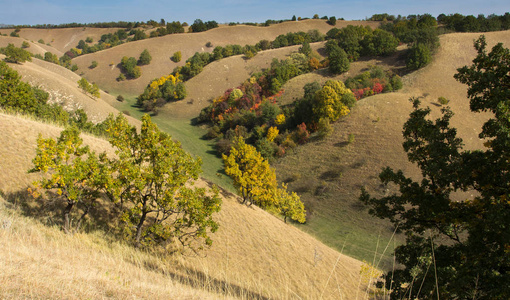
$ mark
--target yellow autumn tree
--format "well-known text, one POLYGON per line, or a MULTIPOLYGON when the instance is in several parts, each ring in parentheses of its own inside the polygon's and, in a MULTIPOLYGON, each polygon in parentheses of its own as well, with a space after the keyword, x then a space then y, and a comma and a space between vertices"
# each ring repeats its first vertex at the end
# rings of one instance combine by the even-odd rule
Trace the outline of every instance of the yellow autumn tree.
POLYGON ((234 185, 239 191, 243 199, 242 203, 255 204, 264 208, 270 207, 275 205, 276 199, 277 182, 275 173, 268 163, 254 147, 246 143, 242 137, 238 137, 234 141, 229 155, 223 155, 226 174, 230 176, 234 181, 234 185))
POLYGON ((342 102, 342 97, 347 94, 352 93, 349 89, 345 88, 344 84, 338 81, 329 80, 322 88, 315 93, 314 103, 313 108, 313 112, 317 119, 323 118, 327 118, 332 121, 338 120, 341 116, 345 116, 350 112, 348 107, 342 102))
POLYGON ((269 128, 267 134, 266 139, 270 142, 274 141, 274 139, 278 136, 279 132, 279 130, 274 126, 273 126, 269 128))
POLYGON ((284 222, 287 222, 287 217, 298 222, 303 223, 306 221, 306 213, 303 202, 302 203, 299 196, 294 192, 288 193, 286 184, 282 184, 280 188, 277 189, 277 203, 276 207, 279 214, 284 217, 284 222))

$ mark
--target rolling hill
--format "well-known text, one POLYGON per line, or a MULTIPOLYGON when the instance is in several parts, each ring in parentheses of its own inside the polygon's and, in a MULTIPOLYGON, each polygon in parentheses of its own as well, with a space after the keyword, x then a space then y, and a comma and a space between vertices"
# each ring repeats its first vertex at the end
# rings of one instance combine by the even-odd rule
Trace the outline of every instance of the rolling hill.
MULTIPOLYGON (((306 204, 309 217, 307 224, 295 227, 289 226, 258 208, 249 208, 238 204, 234 195, 224 191, 224 207, 218 218, 222 228, 214 236, 215 245, 201 257, 160 257, 140 252, 116 243, 108 244, 96 233, 65 236, 55 228, 48 228, 17 214, 12 194, 23 190, 35 177, 26 174, 33 156, 37 132, 51 137, 58 135, 59 128, 4 114, 0 114, 0 127, 4 133, 0 142, 0 156, 10 158, 1 162, 0 190, 8 201, 1 201, 0 218, 12 221, 16 230, 0 230, 3 239, 9 239, 8 250, 22 258, 17 260, 3 252, 8 272, 0 276, 0 283, 9 283, 16 288, 5 290, 4 295, 16 297, 28 297, 44 290, 40 297, 58 297, 60 288, 65 287, 64 292, 77 294, 77 298, 137 295, 139 289, 146 288, 156 299, 171 295, 177 298, 213 298, 218 297, 253 298, 340 298, 350 299, 365 294, 364 286, 359 286, 361 262, 340 254, 331 247, 358 259, 382 259, 386 269, 392 259, 388 254, 394 245, 390 223, 371 218, 358 200, 360 187, 364 186, 374 195, 384 195, 393 191, 392 187, 380 186, 377 176, 382 167, 390 166, 416 178, 420 176, 419 170, 408 162, 402 147, 402 127, 411 110, 410 97, 420 97, 423 105, 432 107, 432 117, 440 116, 439 96, 447 97, 455 115, 452 120, 467 149, 478 149, 484 146, 477 133, 487 114, 471 114, 466 96, 466 88, 452 77, 457 68, 470 64, 475 54, 472 44, 480 33, 456 33, 441 36, 441 46, 429 66, 403 77, 404 87, 400 92, 372 96, 359 101, 349 116, 334 124, 334 132, 325 139, 308 143, 274 163, 279 181, 288 182, 290 189, 299 193, 306 204), (86 266, 87 273, 70 270, 57 253, 71 251, 76 258, 84 254, 98 260, 97 264, 87 265, 86 258, 77 260, 77 266, 86 266), (34 270, 23 262, 31 256, 53 267, 38 267, 44 279, 27 276, 34 270), (136 277, 143 283, 134 284, 129 271, 134 265, 136 277), (43 281, 47 277, 58 278, 56 286, 43 281), (301 232, 307 232, 321 240, 324 244, 301 232), (23 240, 32 241, 25 247, 19 247, 23 240), (44 249, 41 254, 34 255, 38 248, 44 249), (97 284, 105 289, 90 289, 97 284), (115 289, 118 283, 123 283, 122 288, 115 289)), ((142 114, 130 105, 151 79, 167 74, 197 51, 213 51, 204 45, 210 41, 215 47, 230 44, 254 44, 262 39, 271 40, 283 33, 317 29, 324 33, 333 28, 322 20, 309 20, 298 22, 288 22, 267 27, 239 26, 225 26, 201 33, 169 35, 130 43, 73 59, 80 68, 77 72, 110 93, 102 92, 101 99, 93 99, 80 92, 76 83, 80 76, 56 65, 37 60, 21 65, 11 65, 25 80, 50 92, 50 99, 70 108, 83 107, 94 121, 100 121, 110 113, 126 110, 136 117, 142 114), (151 65, 142 67, 142 78, 120 82, 115 80, 120 71, 117 65, 123 55, 136 57, 147 48, 153 57, 151 65), (183 51, 183 60, 177 64, 168 59, 174 52, 183 51), (113 97, 120 93, 129 100, 121 104, 113 97), (87 68, 94 59, 100 65, 94 69, 87 68)), ((260 52, 252 59, 246 60, 241 56, 229 57, 210 64, 197 76, 187 82, 188 97, 184 100, 167 104, 154 119, 160 127, 182 142, 185 149, 204 158, 205 177, 216 182, 229 182, 214 175, 222 169, 221 160, 215 157, 210 143, 199 139, 206 131, 190 124, 210 99, 238 85, 253 73, 267 67, 273 58, 282 58, 299 48, 294 46, 260 52)), ((398 53, 385 59, 369 58, 353 63, 349 73, 333 77, 321 70, 291 79, 283 88, 287 91, 279 101, 286 104, 301 96, 304 84, 314 81, 324 82, 329 79, 345 79, 376 65, 399 72, 403 65, 402 56, 398 53)), ((81 29, 51 30, 21 29, 20 38, 0 37, 0 47, 12 41, 19 46, 24 39, 50 41, 54 51, 65 51, 89 35, 99 37, 105 30, 81 29)), ((490 47, 499 41, 510 47, 510 31, 485 33, 490 47)), ((88 136, 86 141, 98 149, 109 149, 108 143, 88 136)), ((376 27, 377 23, 338 21, 337 27, 362 24, 376 27)), ((50 46, 33 43, 29 49, 43 54, 50 46)), ((325 43, 315 43, 312 47, 320 50, 325 43)))
MULTIPOLYGON (((52 201, 44 203, 30 202, 20 197, 32 181, 37 179, 37 175, 25 173, 31 166, 31 159, 35 154, 36 138, 39 133, 46 137, 56 137, 61 129, 48 124, 39 123, 25 118, 0 113, 0 127, 3 133, 0 137, 0 156, 4 158, 0 164, 0 189, 4 198, 10 201, 0 200, 0 235, 4 241, 9 241, 0 252, 4 272, 0 276, 2 298, 71 296, 71 298, 104 297, 122 298, 128 295, 144 298, 166 298, 170 296, 179 299, 198 294, 198 298, 217 299, 209 293, 221 293, 223 297, 231 296, 244 299, 297 298, 317 299, 321 294, 324 299, 353 298, 357 293, 364 295, 364 284, 359 283, 361 262, 341 254, 294 227, 286 224, 264 211, 255 207, 250 208, 238 203, 236 196, 225 191, 222 210, 216 217, 221 227, 213 236, 214 246, 198 256, 168 256, 152 255, 115 242, 109 243, 100 231, 65 236, 56 225, 46 227, 18 213, 36 211, 51 213, 52 201), (206 288, 208 293, 199 291, 206 288)), ((106 141, 84 134, 84 142, 96 151, 111 151, 106 141)), ((47 224, 55 224, 55 219, 43 213, 39 219, 47 224)), ((200 185, 208 185, 203 180, 200 185)))

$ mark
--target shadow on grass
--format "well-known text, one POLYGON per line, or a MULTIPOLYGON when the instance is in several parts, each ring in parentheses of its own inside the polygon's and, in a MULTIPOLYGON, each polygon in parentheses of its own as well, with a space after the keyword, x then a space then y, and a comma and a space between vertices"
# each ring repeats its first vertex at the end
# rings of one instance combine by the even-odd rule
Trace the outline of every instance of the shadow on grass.
POLYGON ((252 291, 244 287, 222 280, 214 278, 200 271, 187 267, 182 266, 182 273, 177 273, 179 272, 165 270, 158 265, 150 262, 145 262, 144 266, 147 270, 160 273, 171 278, 174 280, 197 289, 205 289, 210 292, 222 294, 244 299, 254 299, 269 300, 270 298, 254 291, 252 291))
MULTIPOLYGON (((26 190, 13 192, 5 194, 5 200, 12 204, 15 208, 20 210, 23 215, 37 220, 43 224, 49 226, 58 226, 62 228, 64 223, 63 219, 63 215, 67 202, 63 200, 61 196, 53 192, 46 193, 44 196, 34 197, 31 193, 26 190)), ((98 199, 91 204, 88 212, 82 222, 79 231, 87 232, 91 232, 99 230, 105 232, 111 232, 116 230, 116 222, 118 213, 113 204, 103 199, 98 199)), ((86 208, 82 203, 77 203, 73 208, 71 215, 71 228, 76 228, 75 226, 86 208)))
POLYGON ((339 142, 334 144, 335 147, 345 147, 349 145, 349 142, 347 141, 342 141, 344 142, 339 142))

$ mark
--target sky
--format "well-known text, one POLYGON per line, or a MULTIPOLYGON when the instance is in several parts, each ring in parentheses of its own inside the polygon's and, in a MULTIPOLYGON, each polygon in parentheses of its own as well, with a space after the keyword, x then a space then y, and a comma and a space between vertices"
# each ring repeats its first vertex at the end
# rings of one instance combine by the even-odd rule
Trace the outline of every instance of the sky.
POLYGON ((510 0, 487 0, 483 1, 467 0, 456 0, 452 1, 438 0, 363 0, 359 1, 347 0, 316 0, 312 1, 298 0, 279 0, 275 1, 261 0, 185 0, 175 1, 153 0, 148 1, 136 0, 0 0, 0 24, 19 25, 78 23, 87 23, 117 21, 142 21, 155 20, 178 21, 191 23, 198 18, 204 21, 214 20, 219 23, 238 22, 257 22, 261 23, 269 19, 276 20, 289 19, 293 16, 305 18, 310 18, 314 15, 342 18, 349 20, 362 20, 374 14, 383 13, 406 16, 412 14, 421 14, 428 13, 436 17, 442 13, 447 14, 460 13, 464 15, 493 14, 501 15, 510 11, 510 0))

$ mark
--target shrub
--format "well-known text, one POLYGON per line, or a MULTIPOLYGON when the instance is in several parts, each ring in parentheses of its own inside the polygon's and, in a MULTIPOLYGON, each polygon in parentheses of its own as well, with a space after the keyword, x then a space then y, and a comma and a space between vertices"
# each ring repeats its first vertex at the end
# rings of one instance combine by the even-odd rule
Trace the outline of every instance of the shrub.
POLYGON ((19 34, 17 32, 13 31, 10 33, 11 38, 12 37, 19 37, 19 34))
POLYGON ((98 62, 94 60, 94 62, 93 60, 89 68, 92 69, 96 68, 98 66, 98 62))
POLYGON ((78 70, 78 68, 79 68, 77 64, 74 64, 72 65, 70 70, 74 72, 78 70))
POLYGON ((406 61, 406 67, 411 70, 416 70, 421 68, 425 66, 430 63, 432 59, 431 54, 431 53, 428 47, 422 44, 417 44, 411 48, 408 53, 406 61))
POLYGON ((123 96, 122 95, 118 95, 116 98, 117 101, 122 102, 125 100, 123 96))
POLYGON ((442 96, 438 98, 438 102, 442 105, 447 105, 449 102, 449 100, 442 96))
POLYGON ((327 118, 322 118, 319 120, 317 133, 319 138, 324 138, 332 133, 333 129, 332 125, 330 124, 330 120, 327 118))
POLYGON ((6 61, 16 63, 22 63, 26 61, 31 61, 31 54, 27 51, 23 49, 15 47, 13 44, 7 44, 9 45, 5 48, 4 53, 6 57, 6 61))
POLYGON ((213 44, 209 41, 204 45, 209 48, 213 47, 213 44))
POLYGON ((172 59, 172 61, 176 62, 180 62, 182 58, 182 56, 181 51, 178 51, 174 53, 171 59, 172 59))
POLYGON ((85 40, 85 42, 90 43, 94 42, 92 41, 94 40, 90 37, 87 37, 85 40))
POLYGON ((396 75, 395 75, 390 79, 390 83, 393 89, 393 91, 396 91, 402 89, 403 85, 402 81, 400 76, 396 75))
POLYGON ((39 38, 38 43, 42 44, 46 44, 45 43, 43 39, 40 39, 39 38))
POLYGON ((329 68, 332 73, 337 74, 341 74, 348 71, 350 67, 350 63, 346 53, 344 50, 338 47, 338 48, 333 49, 329 55, 329 68))
POLYGON ((351 133, 348 135, 348 143, 350 144, 354 142, 355 140, 355 135, 351 133))
POLYGON ((336 17, 332 16, 331 16, 328 21, 328 24, 333 25, 331 26, 335 26, 336 25, 336 21, 337 21, 336 17))
POLYGON ((45 52, 44 59, 45 61, 57 64, 59 64, 59 60, 56 54, 54 54, 50 52, 45 52))
POLYGON ((30 47, 30 45, 27 41, 23 41, 22 44, 21 48, 25 48, 23 49, 28 48, 30 47))
MULTIPOLYGON (((147 49, 144 49, 144 50, 140 55, 138 62, 139 65, 147 65, 151 63, 152 58, 150 54, 147 49)), ((134 77, 136 78, 140 77, 138 76, 139 77, 134 77)))
POLYGON ((126 80, 126 78, 124 74, 122 72, 117 78, 116 80, 118 81, 122 81, 126 80))

